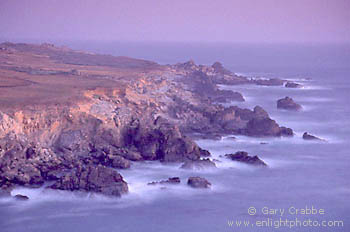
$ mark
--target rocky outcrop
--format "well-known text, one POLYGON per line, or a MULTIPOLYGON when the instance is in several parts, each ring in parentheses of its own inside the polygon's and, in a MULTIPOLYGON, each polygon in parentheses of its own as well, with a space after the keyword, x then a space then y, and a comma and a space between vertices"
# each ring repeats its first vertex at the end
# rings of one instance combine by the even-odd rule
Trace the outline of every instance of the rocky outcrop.
POLYGON ((284 99, 279 99, 277 102, 277 107, 278 109, 282 109, 294 111, 299 111, 303 108, 299 104, 295 103, 293 99, 287 96, 288 97, 282 98, 284 99))
POLYGON ((227 154, 224 156, 234 161, 236 161, 244 163, 251 165, 258 166, 266 166, 268 165, 257 156, 249 156, 247 152, 241 151, 239 151, 233 154, 227 154))
POLYGON ((269 118, 254 118, 250 120, 249 120, 246 127, 245 128, 240 130, 240 133, 243 134, 250 136, 258 137, 267 136, 293 136, 293 132, 292 129, 284 127, 280 127, 275 121, 269 118))
POLYGON ((90 166, 80 166, 76 168, 69 173, 63 176, 56 181, 50 188, 55 189, 73 191, 83 191, 99 193, 112 196, 120 196, 128 192, 128 188, 127 184, 123 179, 121 175, 114 169, 102 166, 103 165, 94 166, 88 165, 90 166))
POLYGON ((247 78, 236 75, 224 68, 222 64, 216 63, 211 66, 197 65, 192 61, 182 64, 163 66, 151 62, 123 57, 106 56, 74 51, 53 46, 4 43, 0 45, 0 70, 5 70, 1 78, 0 109, 0 187, 6 191, 16 186, 38 187, 49 181, 56 181, 51 188, 73 191, 90 191, 113 195, 119 195, 126 192, 128 186, 114 168, 121 169, 129 168, 133 162, 148 160, 158 160, 162 162, 185 162, 189 167, 215 166, 209 161, 200 158, 211 156, 209 152, 200 148, 192 139, 193 134, 203 134, 208 137, 217 137, 229 134, 241 134, 251 136, 280 136, 293 134, 291 129, 281 127, 271 119, 265 110, 258 106, 253 109, 242 109, 236 106, 226 107, 219 103, 245 100, 239 92, 219 89, 218 84, 226 84, 255 83, 247 78), (106 177, 110 186, 102 182, 101 177, 106 177))
POLYGON ((207 75, 207 73, 202 71, 194 71, 190 73, 185 77, 179 80, 184 83, 195 93, 201 96, 201 98, 206 98, 212 102, 219 102, 223 103, 231 101, 237 101, 241 102, 245 100, 244 99, 241 93, 236 92, 229 90, 220 90, 215 79, 211 75, 207 75))
POLYGON ((60 156, 55 153, 50 149, 41 147, 37 145, 30 144, 22 140, 17 140, 9 138, 0 140, 1 144, 0 163, 0 185, 2 189, 11 188, 16 185, 19 185, 31 187, 37 187, 42 185, 47 180, 53 180, 56 178, 54 174, 56 170, 61 170, 75 165, 75 162, 70 155, 60 156))
POLYGON ((215 62, 211 67, 213 68, 215 73, 225 75, 225 74, 229 75, 233 75, 231 74, 233 73, 225 68, 224 67, 220 62, 215 62))
POLYGON ((285 85, 286 88, 301 88, 304 87, 300 84, 293 82, 288 81, 285 85))
POLYGON ((207 180, 205 178, 199 177, 189 177, 188 181, 187 182, 188 185, 194 188, 209 188, 211 187, 211 183, 207 180))
POLYGON ((214 162, 207 158, 208 159, 203 159, 192 161, 187 161, 179 168, 186 169, 201 170, 205 169, 216 168, 216 164, 214 162))
POLYGON ((163 162, 176 162, 190 160, 198 160, 202 156, 208 156, 208 152, 198 147, 190 138, 182 136, 182 135, 178 127, 167 122, 162 117, 158 117, 151 128, 147 127, 143 127, 138 123, 129 128, 126 132, 127 139, 126 142, 126 147, 135 147, 140 153, 145 160, 159 160, 163 162))
POLYGON ((159 185, 170 184, 177 184, 181 183, 181 181, 179 177, 171 177, 166 180, 156 181, 148 183, 148 185, 154 185, 161 184, 159 185))

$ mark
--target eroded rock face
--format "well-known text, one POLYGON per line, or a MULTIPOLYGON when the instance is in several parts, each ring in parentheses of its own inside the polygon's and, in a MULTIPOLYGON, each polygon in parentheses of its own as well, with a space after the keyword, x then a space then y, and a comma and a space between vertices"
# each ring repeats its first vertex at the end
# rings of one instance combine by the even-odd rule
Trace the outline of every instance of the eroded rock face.
POLYGON ((205 178, 199 177, 189 177, 187 184, 192 187, 195 188, 209 188, 211 187, 211 183, 207 180, 205 178))
POLYGON ((60 170, 71 165, 75 165, 69 159, 68 155, 64 157, 59 156, 47 148, 40 147, 39 145, 33 145, 24 141, 7 138, 0 140, 1 145, 0 160, 0 184, 1 188, 10 188, 16 185, 19 185, 31 187, 37 187, 42 185, 47 180, 52 180, 52 176, 51 173, 56 170, 60 170))
POLYGON ((241 151, 239 151, 233 154, 227 154, 224 156, 234 161, 236 161, 244 163, 251 165, 260 166, 266 166, 268 165, 257 156, 249 156, 247 152, 241 151))
POLYGON ((295 103, 293 99, 289 97, 284 97, 286 98, 280 99, 277 101, 277 108, 280 109, 284 109, 294 111, 300 111, 302 109, 301 105, 300 105, 296 103, 295 103))
POLYGON ((127 184, 123 179, 121 175, 115 170, 101 165, 95 166, 90 165, 86 166, 78 167, 67 174, 63 176, 52 185, 51 184, 50 188, 55 189, 73 191, 83 191, 99 193, 112 196, 120 196, 128 192, 128 188, 127 184))
POLYGON ((129 139, 127 146, 131 146, 136 147, 142 156, 146 160, 159 160, 163 162, 175 162, 189 160, 198 160, 202 156, 207 156, 209 152, 200 148, 189 138, 182 135, 178 127, 167 122, 162 120, 163 119, 159 118, 155 121, 154 127, 143 127, 140 125, 136 127, 131 129, 127 132, 129 139))

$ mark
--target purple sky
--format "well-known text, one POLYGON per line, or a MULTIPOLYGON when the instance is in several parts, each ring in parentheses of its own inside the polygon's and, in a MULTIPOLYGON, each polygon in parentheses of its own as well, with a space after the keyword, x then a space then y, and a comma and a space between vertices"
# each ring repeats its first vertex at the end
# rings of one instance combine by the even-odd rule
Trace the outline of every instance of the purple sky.
POLYGON ((350 0, 218 0, 64 0, 0 0, 0 37, 10 39, 71 39, 104 40, 163 41, 242 42, 350 42, 350 0))

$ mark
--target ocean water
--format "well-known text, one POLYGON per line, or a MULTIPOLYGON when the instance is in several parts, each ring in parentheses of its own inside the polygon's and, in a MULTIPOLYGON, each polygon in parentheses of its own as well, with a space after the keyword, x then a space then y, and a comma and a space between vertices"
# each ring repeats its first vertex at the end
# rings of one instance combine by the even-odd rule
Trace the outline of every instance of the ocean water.
POLYGON ((198 144, 212 153, 213 158, 218 159, 217 169, 198 171, 180 170, 180 164, 163 165, 158 162, 134 163, 131 169, 120 171, 130 186, 130 193, 118 200, 92 194, 78 194, 40 189, 15 189, 12 194, 23 193, 32 199, 23 203, 6 198, 0 199, 0 231, 131 231, 167 231, 171 232, 186 231, 316 231, 350 231, 350 51, 350 47, 345 45, 256 45, 222 44, 218 45, 200 44, 147 44, 86 42, 76 43, 61 42, 74 48, 116 55, 124 55, 153 60, 163 64, 187 61, 192 58, 198 63, 210 64, 217 60, 234 72, 253 77, 276 77, 290 79, 303 85, 303 89, 290 89, 282 87, 268 87, 248 85, 219 87, 241 92, 247 100, 241 103, 232 102, 228 104, 252 109, 256 105, 262 106, 279 124, 293 128, 296 135, 292 138, 253 138, 237 135, 235 140, 226 137, 218 141, 208 140, 197 140, 198 144), (224 159, 220 156, 240 150, 248 151, 252 155, 257 155, 268 164, 269 168, 257 168, 224 159), (290 112, 276 109, 276 100, 288 95, 303 106, 302 112, 290 112), (212 188, 208 190, 193 189, 186 186, 186 181, 189 176, 201 176, 207 178, 212 184, 212 188), (168 186, 164 190, 159 186, 147 186, 148 182, 164 179, 178 175, 182 181, 180 185, 168 186), (300 137, 305 131, 323 138, 328 142, 305 141, 300 137), (303 209, 311 209, 318 212, 311 214, 303 214, 303 209))

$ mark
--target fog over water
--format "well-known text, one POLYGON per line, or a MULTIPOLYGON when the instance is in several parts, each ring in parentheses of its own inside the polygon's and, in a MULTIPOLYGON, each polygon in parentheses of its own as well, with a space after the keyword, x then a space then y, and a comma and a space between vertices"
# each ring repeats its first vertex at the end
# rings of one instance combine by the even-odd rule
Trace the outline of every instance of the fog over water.
POLYGON ((266 42, 271 43, 292 42, 341 43, 350 41, 350 2, 346 0, 296 0, 290 1, 268 0, 205 0, 197 1, 179 0, 175 1, 169 0, 133 0, 127 1, 105 0, 0 0, 0 26, 1 30, 0 39, 37 39, 50 40, 54 39, 69 40, 99 40, 106 41, 110 40, 133 41, 210 42, 266 42))
MULTIPOLYGON (((120 171, 130 186, 130 193, 120 199, 112 199, 92 194, 76 194, 38 189, 16 188, 11 194, 23 193, 32 199, 23 203, 4 198, 0 200, 0 231, 170 231, 237 231, 237 227, 228 226, 228 220, 249 220, 253 223, 257 220, 278 220, 282 219, 323 221, 344 220, 344 227, 299 227, 293 229, 282 227, 278 231, 350 231, 350 224, 350 187, 349 183, 350 175, 350 106, 348 102, 350 98, 350 47, 343 45, 324 46, 306 45, 256 45, 252 46, 235 44, 170 44, 133 43, 61 42, 74 48, 118 55, 124 55, 153 60, 162 64, 186 61, 191 58, 198 63, 210 64, 218 60, 232 71, 252 77, 276 77, 290 79, 303 85, 303 89, 290 89, 282 87, 243 86, 220 86, 224 89, 230 89, 241 92, 247 102, 229 104, 252 109, 256 104, 261 106, 280 124, 294 129, 296 135, 292 138, 253 138, 242 136, 236 136, 236 141, 226 137, 219 141, 207 140, 197 140, 198 144, 211 152, 213 157, 219 160, 216 170, 192 171, 178 169, 181 164, 163 165, 157 162, 134 163, 131 169, 120 171), (220 156, 240 150, 248 151, 252 155, 258 155, 268 164, 270 168, 257 168, 227 160, 220 156), (268 215, 261 212, 264 207, 278 209, 313 207, 326 211, 323 215, 268 215), (304 107, 301 112, 289 112, 276 109, 276 100, 289 95, 304 107), (199 175, 208 179, 212 184, 212 190, 198 190, 187 187, 185 181, 188 176, 199 175), (173 176, 179 176, 182 180, 182 184, 161 189, 157 186, 148 186, 148 182, 164 179, 173 176), (327 142, 305 141, 300 137, 306 131, 328 140, 327 142), (255 207, 257 211, 256 215, 250 216, 247 211, 249 207, 255 207)), ((240 227, 239 231, 274 231, 273 227, 240 227)))

